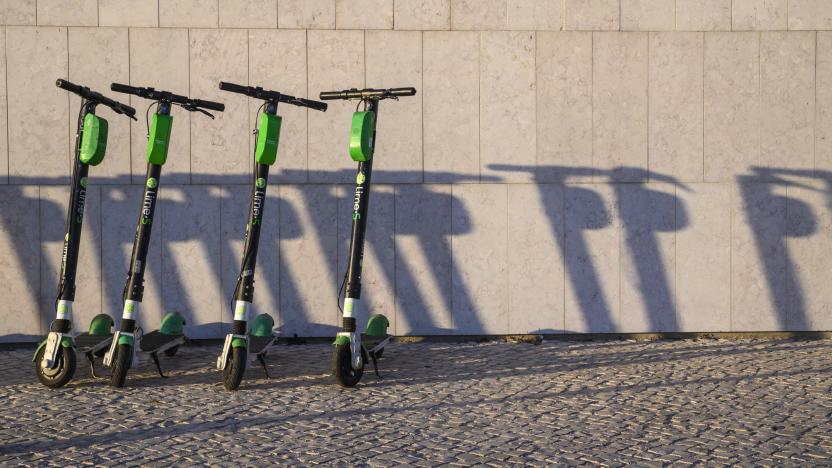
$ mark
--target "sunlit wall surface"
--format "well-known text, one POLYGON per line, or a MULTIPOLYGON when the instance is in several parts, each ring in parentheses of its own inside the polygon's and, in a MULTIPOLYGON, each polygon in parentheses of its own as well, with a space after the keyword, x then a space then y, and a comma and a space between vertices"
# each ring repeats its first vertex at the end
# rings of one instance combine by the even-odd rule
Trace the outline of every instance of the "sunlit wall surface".
MULTIPOLYGON (((113 81, 160 88, 227 104, 216 120, 174 109, 173 136, 151 245, 141 324, 150 331, 168 310, 186 315, 188 337, 217 339, 230 328, 229 305, 238 271, 248 205, 256 102, 217 90, 219 80, 262 86, 314 99, 319 91, 352 87, 415 86, 418 96, 381 104, 360 321, 371 311, 387 314, 395 335, 621 332, 831 330, 832 322, 832 30, 832 2, 820 0, 134 0, 0 0, 0 337, 0 342, 32 341, 45 333, 54 314, 78 98, 53 86, 59 76, 106 92, 113 81)), ((336 291, 346 268, 354 164, 348 156, 348 129, 355 103, 333 102, 326 114, 281 105, 282 139, 267 202, 257 272, 255 311, 271 313, 283 336, 331 336, 340 323, 336 291)), ((145 112, 148 101, 132 98, 140 119, 132 124, 102 107, 99 113, 111 122, 106 161, 91 170, 75 307, 76 331, 100 311, 118 316, 144 178, 145 112)))

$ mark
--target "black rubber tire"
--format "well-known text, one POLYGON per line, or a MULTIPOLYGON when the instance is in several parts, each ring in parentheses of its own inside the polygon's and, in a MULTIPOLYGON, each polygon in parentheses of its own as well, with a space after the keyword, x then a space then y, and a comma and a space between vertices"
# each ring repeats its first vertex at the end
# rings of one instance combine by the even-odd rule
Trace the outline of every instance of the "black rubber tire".
POLYGON ((46 347, 42 347, 37 353, 35 359, 35 370, 39 381, 44 385, 50 388, 59 388, 67 384, 73 378, 76 367, 76 354, 74 348, 61 346, 57 354, 57 365, 55 369, 50 369, 46 370, 41 367, 41 361, 46 347))
POLYGON ((362 367, 356 370, 352 368, 351 361, 351 356, 350 345, 335 345, 335 349, 332 358, 332 370, 337 384, 343 387, 351 388, 358 384, 363 376, 364 368, 367 362, 367 355, 366 351, 362 346, 362 367))
POLYGON ((229 354, 228 361, 223 372, 223 384, 226 390, 232 391, 238 389, 242 381, 246 366, 247 352, 246 348, 240 347, 232 348, 229 354))
POLYGON ((176 354, 179 348, 179 345, 178 345, 164 351, 164 354, 169 357, 174 357, 176 354))
POLYGON ((116 355, 114 358, 112 372, 110 382, 112 386, 119 388, 124 386, 128 372, 132 364, 133 352, 132 345, 126 344, 117 345, 116 351, 116 355))

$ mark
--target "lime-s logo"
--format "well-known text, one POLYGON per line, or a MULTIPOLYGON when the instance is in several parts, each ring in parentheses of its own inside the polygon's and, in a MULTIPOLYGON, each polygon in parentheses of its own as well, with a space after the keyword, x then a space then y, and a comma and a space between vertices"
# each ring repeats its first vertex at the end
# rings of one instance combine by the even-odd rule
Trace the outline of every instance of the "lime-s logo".
POLYGON ((147 179, 146 185, 147 187, 152 189, 157 187, 158 183, 157 179, 153 178, 155 177, 151 177, 147 179))
POLYGON ((256 187, 261 189, 265 187, 266 185, 266 181, 265 179, 261 177, 262 178, 257 178, 256 183, 256 187))
POLYGON ((87 177, 82 177, 80 180, 80 186, 86 188, 87 186, 87 177))
POLYGON ((366 178, 366 177, 363 173, 359 173, 356 178, 356 183, 357 185, 361 185, 365 182, 366 178))

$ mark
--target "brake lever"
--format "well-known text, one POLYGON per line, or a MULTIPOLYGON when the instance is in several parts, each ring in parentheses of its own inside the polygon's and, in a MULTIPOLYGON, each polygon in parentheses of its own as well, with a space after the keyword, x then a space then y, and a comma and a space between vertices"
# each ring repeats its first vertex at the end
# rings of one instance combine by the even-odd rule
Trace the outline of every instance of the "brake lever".
POLYGON ((124 115, 135 121, 139 121, 138 120, 135 116, 136 115, 131 115, 127 113, 120 109, 116 110, 117 109, 113 109, 117 114, 124 115))
POLYGON ((216 118, 215 117, 214 115, 206 111, 205 110, 194 105, 186 104, 179 104, 182 108, 191 112, 199 112, 204 114, 211 118, 212 120, 216 118))
POLYGON ((212 119, 213 121, 215 118, 215 116, 201 108, 195 108, 195 110, 200 112, 206 115, 212 119))

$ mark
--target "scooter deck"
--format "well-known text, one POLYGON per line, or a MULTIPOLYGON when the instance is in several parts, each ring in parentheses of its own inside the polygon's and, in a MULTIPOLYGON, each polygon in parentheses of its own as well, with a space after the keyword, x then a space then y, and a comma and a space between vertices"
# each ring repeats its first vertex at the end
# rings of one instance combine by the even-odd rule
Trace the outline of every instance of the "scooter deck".
POLYGON ((184 343, 185 339, 184 335, 173 335, 161 333, 162 332, 157 330, 146 334, 141 337, 140 346, 141 351, 149 353, 156 353, 161 352, 184 343))
POLYGON ((273 344, 275 340, 275 336, 249 336, 249 354, 259 355, 263 353, 273 344))
POLYGON ((373 336, 365 334, 361 334, 361 342, 364 347, 369 352, 373 351, 377 351, 381 349, 389 343, 392 338, 392 335, 380 336, 373 336))
POLYGON ((82 333, 74 338, 75 345, 79 352, 85 353, 90 352, 94 353, 109 346, 113 336, 113 334, 101 335, 91 335, 88 333, 82 333))

